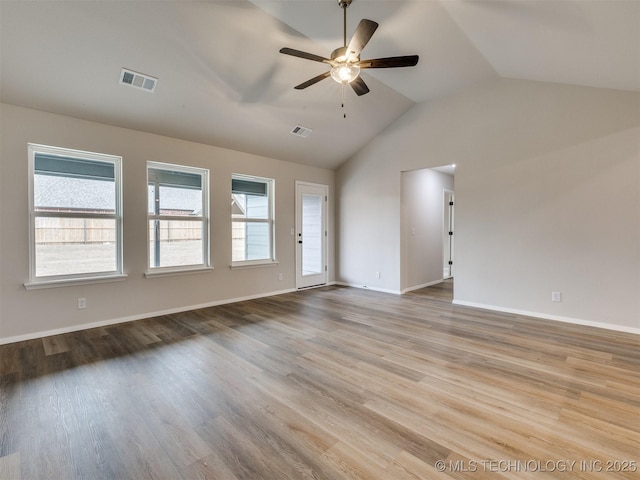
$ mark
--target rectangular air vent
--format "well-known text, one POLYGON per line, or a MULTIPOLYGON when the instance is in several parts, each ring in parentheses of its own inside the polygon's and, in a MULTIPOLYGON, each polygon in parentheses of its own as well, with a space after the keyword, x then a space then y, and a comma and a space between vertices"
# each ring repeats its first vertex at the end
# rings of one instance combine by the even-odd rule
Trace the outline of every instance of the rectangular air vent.
POLYGON ((293 129, 290 133, 300 137, 305 138, 310 135, 312 131, 311 129, 303 126, 298 125, 293 128, 293 129))
POLYGON ((123 68, 120 75, 120 84, 127 85, 144 90, 149 92, 153 92, 157 84, 158 79, 153 77, 130 70, 123 68))

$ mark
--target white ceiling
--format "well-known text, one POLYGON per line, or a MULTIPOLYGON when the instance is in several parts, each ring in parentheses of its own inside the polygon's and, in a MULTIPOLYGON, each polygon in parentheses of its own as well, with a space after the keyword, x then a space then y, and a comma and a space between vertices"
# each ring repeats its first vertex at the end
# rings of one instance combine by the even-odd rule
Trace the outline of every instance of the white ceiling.
POLYGON ((341 87, 329 78, 301 92, 292 87, 323 72, 327 65, 279 54, 278 50, 285 46, 325 56, 342 44, 342 12, 335 0, 115 1, 1 0, 0 5, 0 98, 3 102, 320 167, 336 168, 417 102, 427 102, 484 81, 504 77, 627 90, 640 91, 640 0, 354 0, 348 11, 348 37, 362 17, 381 24, 361 57, 366 58, 418 54, 421 60, 415 68, 367 70, 362 74, 372 92, 359 98, 348 88, 345 99, 347 118, 343 118, 341 87), (118 85, 122 66, 160 79, 154 94, 118 85), (309 126, 313 133, 304 140, 289 133, 297 125, 309 126))

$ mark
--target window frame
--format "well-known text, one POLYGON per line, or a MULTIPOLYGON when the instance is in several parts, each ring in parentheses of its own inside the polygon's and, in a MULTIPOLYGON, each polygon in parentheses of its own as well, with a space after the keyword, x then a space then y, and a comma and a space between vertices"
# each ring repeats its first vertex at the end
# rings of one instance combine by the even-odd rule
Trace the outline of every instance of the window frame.
MULTIPOLYGON (((232 248, 230 269, 275 265, 278 264, 276 257, 275 224, 275 180, 271 178, 262 177, 244 174, 239 174, 233 173, 231 177, 231 187, 233 184, 233 180, 264 183, 266 185, 268 202, 268 218, 264 219, 242 218, 233 218, 233 212, 230 216, 232 233, 233 232, 233 222, 251 223, 260 223, 267 224, 269 228, 269 233, 268 237, 270 242, 269 255, 269 259, 243 260, 233 260, 233 245, 232 248)), ((231 197, 233 194, 233 186, 231 189, 231 197)))
POLYGON ((29 289, 45 288, 78 284, 97 283, 122 280, 126 278, 123 263, 123 211, 122 188, 122 157, 116 155, 84 151, 75 149, 28 143, 28 158, 29 232, 29 281, 24 284, 25 288, 29 289), (115 270, 44 276, 37 276, 36 255, 36 218, 71 218, 94 219, 110 219, 115 221, 115 254, 116 266, 115 270), (114 168, 115 210, 114 214, 58 212, 36 212, 35 199, 35 158, 38 153, 50 155, 112 164, 114 168))
POLYGON ((204 168, 153 161, 147 161, 146 167, 145 188, 148 198, 149 178, 149 170, 151 169, 200 175, 201 179, 202 205, 202 212, 201 216, 170 215, 152 214, 149 210, 148 200, 146 206, 147 256, 147 270, 144 276, 148 278, 163 276, 204 272, 212 270, 210 252, 210 220, 209 205, 210 201, 209 180, 210 173, 209 169, 204 168), (202 263, 196 264, 157 267, 151 265, 151 246, 152 240, 149 223, 156 220, 177 221, 200 221, 202 225, 202 263))

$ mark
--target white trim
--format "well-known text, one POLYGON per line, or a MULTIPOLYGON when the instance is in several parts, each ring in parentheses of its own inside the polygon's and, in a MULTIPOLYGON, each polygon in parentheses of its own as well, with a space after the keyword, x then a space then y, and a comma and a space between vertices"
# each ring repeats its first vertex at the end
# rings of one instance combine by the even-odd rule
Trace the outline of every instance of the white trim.
POLYGON ((202 273, 206 273, 214 270, 214 267, 205 267, 199 266, 194 268, 185 267, 181 268, 167 267, 157 267, 156 269, 148 271, 144 273, 145 278, 151 278, 171 276, 184 275, 202 273))
POLYGON ((348 283, 349 282, 334 282, 338 285, 350 287, 370 290, 385 293, 400 295, 403 293, 398 290, 383 289, 381 288, 364 285, 348 283))
POLYGON ((315 189, 322 191, 323 200, 321 210, 321 231, 325 231, 321 243, 321 264, 324 270, 318 274, 312 274, 309 276, 316 277, 322 276, 321 281, 317 285, 327 285, 330 276, 329 267, 331 262, 329 259, 329 231, 330 227, 329 216, 330 209, 329 198, 330 194, 329 185, 296 180, 295 183, 295 218, 294 225, 298 235, 294 239, 295 244, 296 282, 296 287, 301 290, 315 285, 305 285, 309 281, 308 276, 303 275, 302 254, 302 249, 299 242, 302 231, 302 196, 304 188, 315 189))
POLYGON ((440 279, 438 280, 406 288, 401 291, 401 294, 403 294, 416 290, 424 288, 438 284, 443 283, 445 279, 440 279))
POLYGON ((249 261, 240 261, 232 263, 229 267, 232 270, 252 268, 261 267, 265 267, 279 265, 280 262, 276 260, 251 260, 249 261))
POLYGON ((640 335, 640 328, 629 327, 625 326, 584 320, 574 318, 521 310, 517 309, 496 306, 458 300, 453 300, 452 304, 457 305, 471 307, 500 312, 532 317, 543 319, 599 328, 640 335))
POLYGON ((203 216, 183 215, 156 215, 148 214, 148 220, 155 220, 176 221, 180 221, 184 222, 191 221, 204 223, 205 219, 203 216))
POLYGON ((96 283, 117 280, 121 277, 126 278, 124 272, 123 239, 123 217, 122 156, 78 150, 69 148, 50 146, 32 143, 28 143, 28 198, 29 220, 29 282, 24 284, 26 289, 43 288, 73 284, 96 283), (87 272, 80 274, 72 274, 56 275, 56 279, 52 280, 37 276, 36 255, 36 242, 35 225, 36 217, 44 217, 77 218, 99 218, 115 220, 115 226, 116 270, 114 275, 101 276, 99 272, 87 272), (98 214, 78 215, 61 212, 36 212, 34 201, 35 189, 34 185, 35 169, 35 157, 37 153, 45 153, 58 156, 74 158, 112 164, 114 168, 115 214, 98 214), (97 282, 88 277, 93 277, 97 282))
POLYGON ((84 213, 65 212, 49 211, 37 211, 37 217, 64 218, 85 219, 100 219, 117 220, 117 215, 113 214, 106 214, 84 213))
MULTIPOLYGON (((283 290, 223 300, 153 312, 84 324, 4 338, 0 338, 0 345, 35 339, 94 328, 107 326, 160 316, 244 301, 290 293, 300 291, 293 288, 283 290)), ((556 316, 499 307, 457 300, 453 300, 453 304, 457 305, 541 318, 588 326, 634 334, 640 334, 640 329, 630 327, 587 321, 565 317, 556 316)), ((365 289, 386 293, 400 294, 399 291, 375 288, 343 282, 329 282, 324 286, 335 285, 365 289)))
POLYGON ((170 171, 177 171, 201 176, 202 211, 200 216, 193 216, 157 215, 149 213, 149 207, 147 204, 147 219, 146 223, 147 239, 147 271, 144 277, 163 276, 187 273, 187 271, 192 272, 196 270, 208 270, 212 269, 211 265, 210 250, 210 213, 209 209, 210 201, 210 185, 209 181, 210 175, 210 170, 206 168, 152 161, 146 161, 146 171, 145 190, 148 195, 149 175, 149 170, 152 169, 170 171), (167 267, 156 267, 151 265, 151 252, 149 251, 152 240, 150 231, 149 222, 154 220, 163 221, 187 221, 200 222, 202 225, 202 246, 202 263, 196 266, 182 265, 167 267), (180 267, 187 267, 181 272, 180 267), (160 271, 155 272, 156 268, 160 271))
POLYGON ((228 299, 221 300, 195 305, 181 307, 160 311, 151 312, 113 319, 66 327, 10 337, 0 338, 0 345, 29 340, 90 329, 107 326, 166 315, 216 306, 261 298, 296 292, 296 288, 283 290, 228 299))
MULTIPOLYGON (((233 230, 233 223, 265 223, 269 228, 269 259, 251 260, 233 260, 233 251, 232 256, 231 269, 256 266, 260 266, 260 264, 250 262, 261 262, 265 264, 277 264, 276 255, 276 240, 275 225, 276 221, 275 200, 275 179, 244 174, 232 173, 231 178, 233 185, 233 179, 252 181, 258 183, 263 183, 267 186, 268 218, 255 218, 233 217, 233 212, 231 216, 231 225, 233 230)), ((232 197, 234 192, 231 192, 232 197)))
POLYGON ((89 277, 80 277, 69 279, 64 278, 52 280, 43 280, 24 283, 25 290, 31 290, 51 288, 92 284, 106 283, 126 280, 128 276, 127 274, 115 274, 113 275, 109 275, 89 277))
POLYGON ((314 285, 306 287, 297 288, 297 291, 301 291, 319 288, 336 285, 336 282, 332 281, 332 282, 323 283, 323 284, 314 285))
POLYGON ((453 270, 455 251, 455 199, 455 194, 454 190, 443 188, 443 195, 442 223, 443 227, 443 258, 447 263, 446 267, 443 260, 443 273, 446 279, 453 277, 453 270), (449 217, 448 225, 444 225, 446 217, 445 210, 449 207, 448 213, 449 217), (447 205, 447 199, 448 195, 450 199, 449 202, 453 202, 454 206, 447 205), (446 255, 444 250, 447 245, 449 247, 448 255, 446 255), (453 232, 453 235, 449 235, 449 232, 453 232), (448 264, 449 260, 453 263, 448 264), (445 268, 447 273, 445 273, 445 268))

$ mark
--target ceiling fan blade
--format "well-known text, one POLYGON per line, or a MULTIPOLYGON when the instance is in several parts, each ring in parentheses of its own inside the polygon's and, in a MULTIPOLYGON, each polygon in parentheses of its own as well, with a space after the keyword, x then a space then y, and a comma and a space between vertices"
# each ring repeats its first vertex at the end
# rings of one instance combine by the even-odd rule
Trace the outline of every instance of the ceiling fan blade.
POLYGON ((328 71, 315 77, 294 87, 294 88, 299 90, 304 89, 330 76, 330 72, 328 71))
POLYGON ((374 21, 366 19, 362 19, 358 25, 351 39, 347 50, 350 55, 357 57, 367 44, 378 27, 378 23, 374 21))
POLYGON ((359 96, 363 95, 369 92, 370 91, 364 81, 361 77, 358 77, 350 83, 351 86, 355 93, 359 96))
POLYGON ((279 50, 280 53, 297 57, 314 61, 331 64, 331 60, 320 56, 305 52, 285 47, 279 50))
POLYGON ((419 57, 418 55, 412 55, 410 56, 403 56, 380 58, 376 59, 362 60, 356 64, 361 68, 386 68, 407 67, 414 66, 418 63, 419 57))

